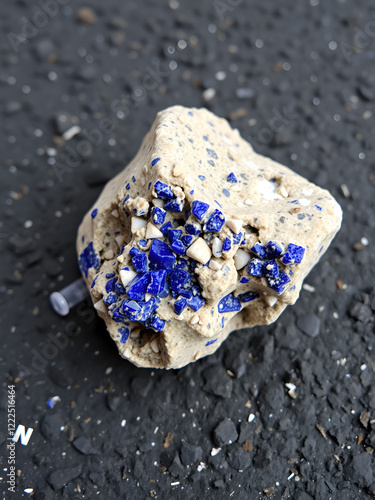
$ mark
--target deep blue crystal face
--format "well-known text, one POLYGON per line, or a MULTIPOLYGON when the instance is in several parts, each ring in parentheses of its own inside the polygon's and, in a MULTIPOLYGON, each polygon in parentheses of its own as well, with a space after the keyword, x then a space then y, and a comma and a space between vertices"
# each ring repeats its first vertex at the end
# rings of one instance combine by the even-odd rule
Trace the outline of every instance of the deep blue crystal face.
POLYGON ((115 277, 108 280, 105 286, 106 293, 115 292, 115 285, 117 281, 117 277, 115 277))
POLYGON ((279 269, 279 273, 278 277, 274 278, 268 278, 268 282, 270 287, 274 290, 280 295, 285 289, 286 284, 291 281, 290 279, 284 271, 280 270, 279 269))
POLYGON ((122 301, 121 306, 121 310, 123 311, 123 315, 127 318, 132 321, 137 321, 139 316, 141 312, 141 306, 134 300, 130 300, 126 299, 122 301))
POLYGON ((186 232, 190 235, 199 235, 201 231, 199 224, 191 223, 187 224, 184 225, 186 232))
POLYGON ((188 234, 184 235, 182 235, 181 238, 182 243, 187 247, 188 247, 192 244, 194 237, 192 235, 188 234))
POLYGON ((160 270, 156 271, 151 271, 149 274, 149 284, 147 288, 147 293, 151 294, 152 295, 158 296, 163 292, 166 282, 166 280, 167 274, 165 270, 160 270))
POLYGON ((136 272, 141 273, 147 273, 149 269, 148 268, 148 262, 147 255, 146 253, 142 253, 140 252, 132 258, 132 263, 134 268, 136 272))
POLYGON ((112 292, 111 291, 104 299, 103 297, 103 302, 108 306, 116 302, 118 298, 116 294, 112 292))
POLYGON ((163 225, 160 229, 160 230, 163 234, 165 237, 168 233, 169 229, 173 229, 171 228, 173 227, 171 221, 169 221, 163 225))
POLYGON ((250 250, 256 255, 261 259, 264 259, 266 256, 266 249, 264 245, 260 243, 256 243, 250 250))
POLYGON ((157 331, 161 331, 164 329, 165 325, 165 320, 161 319, 157 314, 154 314, 152 317, 151 322, 151 326, 157 331))
POLYGON ((81 272, 87 277, 88 276, 88 272, 90 268, 98 269, 100 263, 98 254, 94 251, 93 242, 90 242, 79 256, 79 261, 78 261, 81 272))
POLYGON ((132 247, 129 252, 129 255, 133 257, 134 256, 139 254, 140 252, 140 250, 135 247, 132 247))
POLYGON ((175 252, 180 255, 185 255, 186 253, 186 248, 182 242, 181 240, 175 240, 171 245, 171 249, 175 252))
POLYGON ((266 255, 268 259, 273 259, 278 258, 281 254, 283 250, 283 248, 277 243, 273 241, 269 241, 267 245, 266 246, 266 255))
POLYGON ((201 307, 203 307, 206 301, 205 300, 200 294, 201 293, 197 293, 194 295, 193 293, 192 297, 187 299, 188 304, 190 308, 192 308, 194 311, 198 311, 201 307))
POLYGON ((228 182, 232 183, 236 183, 238 182, 236 177, 234 173, 232 172, 228 175, 227 180, 228 182))
POLYGON ((191 207, 192 213, 201 221, 202 221, 209 208, 209 204, 206 203, 201 201, 196 200, 192 203, 191 207))
POLYGON ((239 298, 241 302, 246 303, 254 300, 258 298, 259 298, 259 294, 256 292, 251 291, 243 293, 242 293, 238 295, 238 299, 239 298))
POLYGON ((279 274, 279 269, 275 260, 267 260, 263 262, 263 275, 268 278, 276 278, 279 274))
POLYGON ((281 257, 281 261, 286 265, 291 265, 299 263, 301 263, 305 253, 305 248, 301 246, 300 246, 290 243, 287 248, 285 254, 281 257))
POLYGON ((168 229, 167 234, 168 239, 171 244, 175 241, 179 239, 181 239, 180 238, 182 234, 182 230, 174 229, 168 229))
POLYGON ((149 281, 149 274, 139 274, 134 278, 128 286, 126 290, 129 298, 137 301, 144 300, 147 288, 149 281))
POLYGON ((172 270, 176 260, 176 258, 171 250, 168 245, 164 242, 158 239, 154 239, 151 245, 149 255, 150 266, 151 270, 165 270, 169 274, 172 270))
POLYGON ((170 276, 170 286, 172 290, 178 293, 179 293, 183 290, 188 290, 191 286, 191 274, 188 272, 182 269, 174 269, 170 276))
POLYGON ((163 209, 159 207, 156 206, 152 208, 151 215, 153 223, 157 225, 164 224, 165 218, 166 218, 166 214, 167 212, 163 209))
POLYGON ((218 309, 219 313, 223 313, 242 310, 241 309, 241 305, 240 300, 231 293, 221 299, 218 304, 218 309))
POLYGON ((173 193, 170 188, 167 184, 159 180, 155 182, 154 187, 157 197, 164 200, 169 200, 173 198, 173 193))
POLYGON ((125 344, 129 337, 129 333, 130 334, 129 328, 122 326, 118 329, 119 334, 121 335, 120 338, 120 342, 124 344, 125 344))
POLYGON ((241 232, 237 234, 233 234, 233 240, 234 244, 239 244, 241 240, 243 235, 242 236, 242 232, 241 232))
POLYGON ((263 264, 261 260, 254 258, 249 261, 247 268, 247 272, 252 276, 257 277, 261 277, 263 273, 263 264))
POLYGON ((220 210, 216 209, 215 209, 208 218, 204 226, 203 231, 206 232, 220 232, 221 229, 225 222, 225 218, 223 214, 220 210))
POLYGON ((185 201, 178 198, 174 198, 167 202, 164 206, 165 210, 171 211, 182 212, 183 210, 184 202, 185 201))
POLYGON ((227 251, 231 249, 232 244, 230 238, 226 237, 223 243, 222 250, 223 251, 227 251))
POLYGON ((174 303, 174 310, 177 315, 180 315, 187 306, 187 301, 185 298, 181 297, 174 303))

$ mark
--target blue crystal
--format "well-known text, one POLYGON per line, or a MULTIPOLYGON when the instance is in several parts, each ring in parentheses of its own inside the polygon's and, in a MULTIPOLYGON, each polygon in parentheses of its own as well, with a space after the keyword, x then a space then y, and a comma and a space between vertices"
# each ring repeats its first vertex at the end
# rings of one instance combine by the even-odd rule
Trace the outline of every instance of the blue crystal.
POLYGON ((210 205, 201 201, 195 200, 193 202, 191 206, 192 213, 201 221, 203 220, 204 216, 208 210, 210 205))
POLYGON ((234 244, 239 244, 241 240, 242 236, 242 232, 241 232, 237 234, 234 234, 233 232, 233 240, 234 244))
POLYGON ((182 234, 182 230, 176 229, 168 229, 167 236, 170 243, 172 243, 180 238, 182 234))
POLYGON ((280 245, 273 241, 269 241, 266 247, 266 252, 267 258, 272 259, 278 258, 281 254, 283 250, 283 249, 280 245))
POLYGON ((96 216, 98 212, 98 210, 96 207, 91 213, 91 217, 94 219, 96 216))
POLYGON ((240 279, 240 283, 245 283, 249 282, 249 279, 244 276, 240 279))
POLYGON ((117 307, 112 313, 112 318, 113 316, 114 321, 119 322, 124 322, 127 317, 123 314, 121 313, 120 308, 121 307, 117 307))
POLYGON ((259 298, 259 294, 255 292, 250 291, 238 295, 238 297, 240 300, 240 301, 244 303, 249 302, 258 298, 259 298))
POLYGON ((207 346, 212 345, 214 343, 219 339, 214 339, 209 341, 204 345, 207 346))
POLYGON ((185 255, 186 253, 186 248, 182 242, 181 240, 175 240, 171 245, 171 249, 175 252, 180 255, 185 255))
POLYGON ((159 270, 157 271, 153 271, 149 273, 149 284, 147 288, 147 293, 157 296, 161 294, 164 289, 166 281, 167 274, 165 270, 159 270))
POLYGON ((144 239, 140 239, 138 243, 139 243, 140 246, 145 247, 146 247, 148 242, 146 242, 148 241, 144 239))
POLYGON ((182 269, 174 269, 170 276, 170 285, 171 289, 178 293, 179 293, 183 290, 188 290, 191 286, 191 275, 189 272, 185 271, 182 269))
POLYGON ((108 280, 105 286, 105 289, 107 293, 114 292, 115 290, 115 285, 117 281, 117 277, 115 277, 108 280))
POLYGON ((160 230, 163 234, 164 235, 166 236, 168 232, 169 229, 173 229, 171 228, 173 227, 171 221, 169 221, 163 225, 160 229, 160 230))
POLYGON ((218 309, 219 313, 222 313, 241 310, 241 305, 240 300, 231 293, 221 299, 218 304, 218 309))
POLYGON ((106 305, 110 305, 116 302, 117 300, 117 296, 116 294, 111 292, 103 299, 103 301, 106 305))
POLYGON ((155 329, 157 331, 161 331, 164 329, 165 325, 165 320, 161 319, 157 314, 155 314, 152 316, 151 323, 151 327, 155 329))
POLYGON ((135 270, 139 273, 147 273, 149 269, 148 268, 148 262, 147 255, 146 253, 142 253, 140 252, 139 254, 134 256, 132 259, 132 263, 135 270))
POLYGON ((160 157, 156 157, 158 158, 154 158, 151 163, 152 167, 153 166, 160 160, 160 157))
POLYGON ((206 301, 205 300, 198 292, 197 294, 192 296, 192 298, 187 301, 190 308, 191 308, 195 311, 197 311, 202 307, 203 307, 206 301))
POLYGON ((167 184, 159 180, 155 182, 154 187, 156 193, 158 198, 165 200, 168 200, 173 198, 173 193, 170 188, 167 184))
POLYGON ((185 298, 191 300, 193 296, 193 292, 190 290, 181 290, 180 293, 181 296, 185 298))
POLYGON ((158 296, 161 298, 164 298, 168 296, 170 292, 170 288, 168 282, 166 281, 163 289, 159 294, 158 296))
POLYGON ((287 248, 285 254, 281 257, 281 261, 286 265, 291 265, 296 264, 301 262, 304 256, 305 251, 304 247, 300 246, 290 243, 287 248))
POLYGON ((168 274, 172 271, 176 258, 173 253, 169 247, 166 243, 162 241, 157 239, 153 239, 150 249, 149 256, 150 266, 151 270, 166 270, 167 274, 168 274))
POLYGON ((115 286, 116 290, 116 293, 121 295, 125 294, 125 289, 121 283, 117 282, 115 286))
POLYGON ((190 246, 193 240, 193 236, 189 234, 185 235, 182 235, 181 238, 182 243, 187 247, 190 246))
POLYGON ((263 266, 263 262, 258 259, 254 258, 249 261, 247 268, 247 271, 251 276, 260 277, 262 276, 263 266))
POLYGON ((187 301, 185 298, 181 297, 175 302, 174 306, 174 310, 177 315, 180 315, 187 306, 187 301))
POLYGON ((227 180, 228 182, 232 183, 236 183, 238 182, 236 177, 234 173, 232 172, 228 175, 227 180))
POLYGON ((230 197, 230 192, 226 189, 225 188, 221 191, 223 191, 223 193, 226 197, 230 197))
POLYGON ((143 322, 147 321, 151 316, 152 314, 158 307, 157 299, 155 297, 151 297, 147 302, 141 301, 137 303, 141 306, 141 311, 139 317, 138 316, 138 321, 143 322))
POLYGON ((279 276, 275 278, 268 278, 268 282, 271 288, 276 291, 279 295, 283 292, 287 283, 291 281, 290 279, 284 271, 280 270, 279 272, 279 276))
POLYGON ((276 278, 279 274, 279 269, 275 260, 268 260, 263 262, 263 275, 268 278, 276 278))
POLYGON ((116 275, 115 274, 113 271, 112 273, 108 273, 105 275, 106 279, 112 278, 116 275))
POLYGON ((199 235, 201 231, 200 225, 195 223, 188 223, 190 224, 185 224, 185 229, 188 234, 193 235, 199 235))
POLYGON ((129 337, 130 332, 129 329, 129 328, 123 326, 119 328, 118 331, 119 332, 121 336, 120 341, 121 343, 125 344, 129 337))
POLYGON ((139 274, 134 278, 128 286, 126 291, 129 298, 139 301, 140 300, 144 300, 145 295, 149 280, 149 274, 139 274))
POLYGON ((163 209, 159 207, 156 206, 152 208, 151 216, 154 224, 159 225, 164 223, 166 215, 167 212, 163 209))
POLYGON ((232 243, 231 245, 231 240, 227 237, 226 237, 223 244, 222 249, 222 251, 227 251, 231 249, 232 243))
POLYGON ((141 306, 136 301, 132 300, 123 300, 121 304, 121 308, 126 318, 127 318, 132 321, 137 321, 139 316, 141 313, 141 306))
POLYGON ((164 207, 166 209, 164 210, 173 211, 182 212, 184 203, 184 200, 181 200, 180 198, 176 198, 167 202, 164 207))
POLYGON ((225 218, 223 214, 220 210, 216 209, 215 209, 209 217, 203 228, 204 232, 220 232, 221 229, 225 222, 225 218))
POLYGON ((138 255, 140 252, 140 250, 135 247, 132 247, 129 252, 129 255, 133 257, 134 256, 138 255))
POLYGON ((250 250, 255 254, 261 259, 264 259, 266 256, 266 249, 264 245, 260 243, 256 243, 250 250))
POLYGON ((82 273, 87 277, 88 275, 88 270, 93 267, 95 270, 99 268, 100 263, 98 254, 95 251, 93 247, 93 242, 90 242, 79 256, 79 266, 82 273))

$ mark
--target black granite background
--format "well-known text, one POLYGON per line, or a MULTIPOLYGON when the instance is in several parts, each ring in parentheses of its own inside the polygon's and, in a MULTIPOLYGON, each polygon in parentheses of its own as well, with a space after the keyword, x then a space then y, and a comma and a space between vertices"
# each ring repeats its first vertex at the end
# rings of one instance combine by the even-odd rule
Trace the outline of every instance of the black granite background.
POLYGON ((0 401, 0 486, 4 498, 125 499, 161 498, 186 499, 375 499, 374 277, 375 121, 375 9, 372 0, 291 0, 137 1, 76 2, 72 0, 2 1, 0 21, 1 189, 0 241, 1 251, 1 351, 2 395, 0 401), (344 209, 343 227, 329 250, 307 279, 298 303, 286 311, 277 324, 234 333, 216 354, 178 371, 139 370, 122 359, 88 301, 62 320, 49 307, 48 294, 79 277, 75 252, 75 236, 79 222, 108 179, 121 170, 135 154, 157 111, 177 103, 189 106, 203 106, 228 119, 257 150, 289 166, 305 177, 330 190, 344 209), (16 385, 16 423, 35 429, 27 446, 16 443, 16 494, 7 490, 7 384, 16 385), (75 124, 81 131, 69 140, 61 136, 75 124), (213 457, 213 447, 222 449, 213 457))

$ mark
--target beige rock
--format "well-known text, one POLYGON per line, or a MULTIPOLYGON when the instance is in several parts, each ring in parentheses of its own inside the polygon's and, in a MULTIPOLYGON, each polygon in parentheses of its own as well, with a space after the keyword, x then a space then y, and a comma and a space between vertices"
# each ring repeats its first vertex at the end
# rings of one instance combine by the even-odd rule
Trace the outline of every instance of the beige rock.
POLYGON ((81 270, 99 315, 105 320, 107 328, 121 355, 138 366, 164 368, 178 368, 214 352, 234 329, 273 323, 287 306, 297 300, 304 279, 326 250, 341 225, 342 210, 329 192, 316 186, 286 167, 255 153, 250 145, 228 123, 205 109, 191 109, 175 106, 160 112, 132 162, 106 185, 97 201, 84 218, 78 232, 77 247, 81 270), (175 272, 167 278, 179 292, 178 297, 152 295, 160 292, 149 288, 150 275, 137 273, 138 264, 128 252, 133 248, 146 254, 152 271, 158 266, 168 266, 165 260, 155 263, 155 245, 161 245, 169 254, 169 258, 190 273, 190 282, 178 283, 178 277, 186 274, 175 272), (177 234, 163 235, 156 210, 166 211, 164 224, 169 223, 185 235, 187 228, 199 231, 190 241, 183 240, 189 248, 185 257, 177 234), (153 304, 161 324, 165 321, 163 331, 157 331, 143 321, 149 314, 146 309, 153 304), (194 200, 209 204, 207 211, 191 213, 194 200), (183 308, 185 297, 191 287, 191 279, 194 283, 192 303, 183 308), (266 263, 258 258, 266 248, 269 256, 274 252, 276 257, 266 263), (196 311, 192 306, 197 297, 206 300, 196 311), (218 209, 217 226, 210 215, 218 209), (142 299, 129 297, 137 294, 137 286, 142 299), (174 236, 178 237, 171 252, 171 245, 174 236), (126 284, 125 294, 121 288, 122 283, 126 284), (260 268, 262 276, 255 275, 260 268), (201 264, 209 259, 208 265, 201 264))

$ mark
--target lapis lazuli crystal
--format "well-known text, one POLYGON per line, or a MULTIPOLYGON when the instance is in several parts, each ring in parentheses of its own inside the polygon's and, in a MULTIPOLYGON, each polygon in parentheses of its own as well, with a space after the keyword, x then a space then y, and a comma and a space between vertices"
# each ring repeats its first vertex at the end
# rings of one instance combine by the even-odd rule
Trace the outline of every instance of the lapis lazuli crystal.
POLYGON ((119 328, 118 331, 120 334, 121 335, 120 340, 121 343, 125 344, 129 337, 130 332, 129 329, 129 328, 123 326, 119 328))
POLYGON ((283 250, 283 248, 277 243, 273 241, 269 241, 267 245, 266 246, 266 255, 268 259, 273 259, 278 258, 281 254, 283 250))
POLYGON ((221 299, 218 304, 218 309, 219 313, 223 313, 242 310, 241 309, 241 305, 240 300, 231 293, 221 299))
POLYGON ((261 277, 263 273, 263 264, 261 260, 254 258, 250 260, 248 264, 247 271, 251 276, 257 277, 261 277))
POLYGON ((268 278, 276 278, 279 274, 279 269, 275 260, 268 260, 263 262, 263 275, 268 278))
POLYGON ((153 271, 149 273, 149 284, 147 288, 147 293, 158 296, 161 294, 164 289, 166 281, 167 274, 165 270, 160 270, 156 271, 153 271))
POLYGON ((221 229, 225 222, 225 218, 223 214, 220 210, 216 209, 211 213, 211 214, 207 220, 203 228, 204 232, 220 232, 221 229))
POLYGON ((170 285, 171 289, 178 293, 182 290, 190 288, 191 284, 191 276, 189 272, 185 271, 182 269, 174 269, 170 276, 170 285))
POLYGON ((149 269, 148 268, 148 263, 147 254, 145 253, 140 253, 136 255, 132 258, 132 263, 134 268, 136 272, 141 273, 147 273, 149 269))
POLYGON ((194 239, 192 235, 188 234, 186 235, 182 235, 181 238, 182 243, 187 247, 190 246, 194 239))
POLYGON ((166 243, 158 239, 153 239, 150 249, 149 256, 150 266, 151 270, 165 270, 168 274, 172 271, 176 258, 172 251, 166 243))
POLYGON ((182 242, 181 240, 175 240, 171 245, 171 249, 175 252, 180 255, 185 255, 186 253, 186 248, 182 242))
POLYGON ((172 229, 168 229, 167 235, 168 239, 171 244, 175 241, 179 239, 180 239, 181 235, 182 235, 182 231, 178 229, 174 229, 170 228, 172 229))
POLYGON ((139 301, 140 300, 144 300, 145 295, 149 281, 149 274, 138 274, 132 281, 128 286, 126 291, 129 298, 135 300, 139 301))
POLYGON ((80 255, 79 260, 79 266, 81 271, 87 279, 88 274, 88 270, 91 268, 98 269, 100 263, 98 254, 94 251, 93 242, 90 242, 83 251, 80 255))
POLYGON ((223 243, 222 249, 223 253, 225 251, 229 251, 231 248, 232 244, 230 238, 226 237, 223 243))
POLYGON ((288 246, 286 251, 284 255, 282 256, 281 261, 286 265, 291 265, 299 263, 301 263, 305 253, 305 248, 301 246, 300 246, 290 243, 288 246))
POLYGON ((165 210, 172 211, 182 212, 184 203, 184 200, 182 200, 179 198, 174 198, 167 202, 164 206, 165 210))
POLYGON ((193 223, 187 223, 189 224, 185 224, 185 229, 188 234, 193 235, 199 235, 201 231, 199 224, 193 223))
POLYGON ((159 180, 155 182, 154 187, 156 194, 159 199, 168 200, 172 199, 173 197, 173 193, 170 188, 167 184, 159 180))
POLYGON ((164 329, 165 325, 165 321, 156 314, 155 313, 152 317, 151 322, 151 326, 157 331, 161 331, 164 329))
POLYGON ((256 243, 250 250, 255 254, 261 259, 264 259, 266 256, 266 249, 264 245, 260 243, 256 243))
POLYGON ((206 203, 201 201, 195 200, 192 204, 192 213, 201 221, 202 221, 209 208, 209 204, 206 203))
POLYGON ((164 235, 166 236, 168 234, 168 230, 173 228, 171 227, 173 227, 171 221, 169 221, 163 225, 160 229, 160 230, 163 234, 164 235))
POLYGON ((236 183, 238 182, 236 177, 234 173, 232 172, 228 175, 227 180, 228 182, 232 183, 236 183))
POLYGON ((185 298, 181 297, 174 303, 174 310, 177 315, 180 315, 187 306, 187 301, 185 298))
POLYGON ((167 212, 163 209, 159 207, 156 206, 152 208, 152 210, 151 215, 153 223, 157 225, 164 224, 165 218, 166 218, 166 214, 167 212))
POLYGON ((271 288, 276 291, 279 295, 283 292, 287 283, 291 281, 290 279, 284 271, 280 270, 279 269, 279 273, 278 277, 274 278, 268 278, 268 282, 271 288))
POLYGON ((238 299, 239 298, 241 302, 246 303, 254 300, 258 298, 259 298, 259 294, 256 292, 249 291, 238 295, 238 299))

